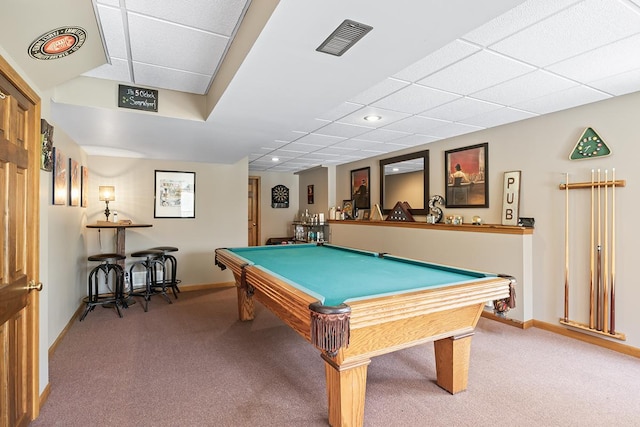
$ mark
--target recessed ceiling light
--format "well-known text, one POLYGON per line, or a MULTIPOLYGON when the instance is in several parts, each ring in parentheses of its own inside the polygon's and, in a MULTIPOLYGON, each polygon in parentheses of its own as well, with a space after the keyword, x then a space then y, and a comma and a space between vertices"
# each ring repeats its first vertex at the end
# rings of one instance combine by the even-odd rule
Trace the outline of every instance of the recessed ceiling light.
POLYGON ((274 162, 278 162, 279 160, 279 158, 277 157, 272 157, 271 161, 272 160, 274 162))
POLYGON ((371 122, 374 122, 382 119, 382 117, 378 115, 368 115, 364 117, 364 120, 371 122))

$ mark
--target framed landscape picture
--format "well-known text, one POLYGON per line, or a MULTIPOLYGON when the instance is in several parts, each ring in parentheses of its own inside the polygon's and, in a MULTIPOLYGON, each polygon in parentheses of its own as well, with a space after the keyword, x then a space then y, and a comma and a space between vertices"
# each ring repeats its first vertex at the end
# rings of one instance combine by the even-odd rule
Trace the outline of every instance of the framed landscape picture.
POLYGON ((154 212, 154 218, 195 218, 195 172, 171 171, 155 170, 155 190, 154 197, 155 201, 154 212))
POLYGON ((445 151, 445 176, 446 194, 445 207, 452 208, 489 207, 489 190, 486 179, 488 175, 488 143, 481 144, 445 151))

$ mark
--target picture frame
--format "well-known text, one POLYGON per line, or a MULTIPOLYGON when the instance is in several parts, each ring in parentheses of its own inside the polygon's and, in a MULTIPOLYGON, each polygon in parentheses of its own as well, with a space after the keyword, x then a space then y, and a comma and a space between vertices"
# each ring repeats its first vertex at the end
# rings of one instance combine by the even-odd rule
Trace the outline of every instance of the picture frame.
POLYGON ((195 197, 196 191, 195 172, 158 170, 155 170, 154 191, 154 218, 195 218, 195 197))
POLYGON ((52 201, 53 205, 65 205, 68 198, 67 191, 68 179, 67 174, 68 164, 63 153, 59 148, 53 147, 53 197, 52 201))
POLYGON ((307 204, 314 204, 314 185, 308 185, 307 188, 307 204))
POLYGON ((370 209, 370 167, 366 167, 362 168, 356 169, 350 171, 351 193, 354 208, 361 209, 370 209))
POLYGON ((41 162, 40 166, 43 171, 51 172, 53 167, 53 137, 54 127, 48 123, 45 119, 41 119, 41 162))
POLYGON ((81 166, 81 186, 80 203, 81 207, 88 207, 88 200, 89 184, 88 186, 89 178, 89 169, 85 166, 81 166))
POLYGON ((69 157, 69 206, 80 206, 80 186, 81 182, 80 167, 79 163, 75 160, 69 157))
POLYGON ((369 221, 370 219, 370 210, 363 210, 362 213, 362 218, 361 220, 365 221, 369 221))
POLYGON ((354 201, 349 199, 350 200, 343 200, 342 211, 345 220, 351 220, 355 219, 354 205, 354 201))
POLYGON ((445 169, 445 207, 450 208, 489 208, 489 187, 486 180, 488 173, 488 142, 450 150, 444 151, 445 169))

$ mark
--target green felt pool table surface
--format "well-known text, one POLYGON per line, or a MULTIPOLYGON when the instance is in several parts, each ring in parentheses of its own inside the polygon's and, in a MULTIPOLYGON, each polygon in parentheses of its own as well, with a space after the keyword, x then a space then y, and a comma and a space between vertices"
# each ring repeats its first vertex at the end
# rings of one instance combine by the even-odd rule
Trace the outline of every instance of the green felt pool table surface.
POLYGON ((335 305, 361 299, 453 285, 497 277, 493 274, 462 269, 386 255, 327 244, 300 244, 294 245, 261 246, 229 249, 233 253, 255 267, 263 269, 316 298, 325 305, 335 305))

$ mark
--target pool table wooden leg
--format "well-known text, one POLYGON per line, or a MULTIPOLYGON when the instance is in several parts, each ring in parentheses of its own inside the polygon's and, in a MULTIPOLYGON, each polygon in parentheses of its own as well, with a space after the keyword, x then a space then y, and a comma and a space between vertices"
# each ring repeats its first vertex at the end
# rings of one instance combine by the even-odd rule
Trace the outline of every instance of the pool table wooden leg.
POLYGON ((254 320, 254 304, 252 296, 247 295, 247 289, 243 287, 237 286, 237 292, 238 312, 239 320, 243 321, 254 320))
POLYGON ((467 386, 472 333, 441 339, 434 342, 437 377, 437 384, 450 393, 453 394, 466 390, 467 386))
POLYGON ((333 427, 340 427, 351 426, 355 427, 364 425, 364 410, 366 386, 367 369, 371 359, 361 360, 355 363, 338 366, 332 361, 323 355, 325 362, 325 372, 328 401, 329 415, 329 425, 333 427))

